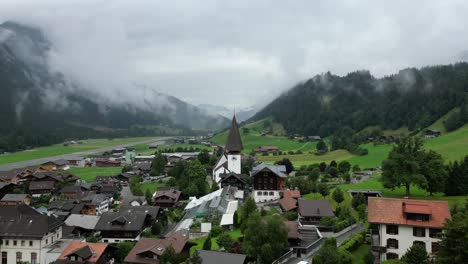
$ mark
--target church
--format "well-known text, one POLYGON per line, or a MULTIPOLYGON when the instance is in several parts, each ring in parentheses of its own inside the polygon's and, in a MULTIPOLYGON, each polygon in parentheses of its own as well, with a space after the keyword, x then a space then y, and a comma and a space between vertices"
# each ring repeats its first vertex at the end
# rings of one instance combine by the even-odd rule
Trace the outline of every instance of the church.
POLYGON ((213 172, 213 181, 219 184, 221 180, 221 174, 241 174, 241 162, 243 146, 239 130, 239 126, 236 119, 234 114, 231 125, 226 144, 224 150, 224 154, 220 158, 214 167, 213 172))

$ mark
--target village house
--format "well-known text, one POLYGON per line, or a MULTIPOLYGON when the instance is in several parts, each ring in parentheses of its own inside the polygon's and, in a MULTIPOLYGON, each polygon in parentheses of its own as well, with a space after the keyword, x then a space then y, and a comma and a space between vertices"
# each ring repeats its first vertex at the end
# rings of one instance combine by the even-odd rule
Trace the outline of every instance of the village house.
POLYGON ((14 185, 9 183, 4 182, 0 182, 0 199, 1 199, 8 193, 12 192, 14 188, 14 185))
POLYGON ((285 189, 285 183, 287 178, 286 171, 286 167, 282 165, 268 165, 263 163, 253 168, 251 172, 251 176, 253 184, 253 197, 256 202, 266 202, 278 200, 280 199, 281 195, 285 189))
POLYGON ((182 254, 188 257, 189 253, 190 246, 191 244, 187 242, 189 238, 188 233, 180 231, 171 234, 163 239, 144 238, 140 239, 126 257, 124 261, 131 264, 157 264, 162 263, 158 260, 164 252, 171 246, 177 254, 182 254))
POLYGON ((427 129, 426 131, 425 129, 424 136, 426 138, 433 138, 437 137, 441 135, 441 131, 432 129, 427 129))
POLYGON ((54 217, 41 214, 34 209, 26 205, 23 204, 15 206, 10 206, 0 205, 0 239, 1 237, 0 250, 2 259, 2 263, 15 263, 26 262, 40 264, 49 264, 40 262, 40 255, 42 248, 50 245, 62 238, 62 227, 63 223, 59 221, 54 217))
POLYGON ((86 160, 81 157, 77 156, 73 156, 66 159, 68 163, 69 166, 80 167, 84 167, 86 163, 86 160))
POLYGON ((368 219, 369 223, 377 225, 377 229, 372 233, 372 250, 377 253, 381 261, 392 259, 397 259, 404 255, 412 245, 417 244, 424 246, 430 256, 436 255, 439 250, 443 225, 447 220, 452 219, 447 201, 435 201, 421 200, 369 197, 368 202, 368 219))
POLYGON ((272 153, 280 151, 278 150, 280 149, 276 146, 260 146, 252 150, 256 153, 264 154, 262 153, 272 153))
POLYGON ((70 227, 69 229, 68 227, 68 232, 74 235, 74 237, 80 238, 81 237, 93 233, 98 222, 101 216, 95 215, 73 214, 71 214, 65 221, 65 226, 70 227))
POLYGON ((17 205, 21 204, 30 205, 31 201, 31 197, 27 194, 6 194, 0 201, 0 205, 17 205))
POLYGON ((243 264, 247 263, 247 256, 242 254, 238 254, 218 251, 200 250, 198 250, 198 253, 202 260, 202 264, 217 264, 221 263, 226 264, 243 264))
POLYGON ((96 231, 100 231, 102 237, 101 241, 107 243, 116 243, 126 241, 138 241, 145 226, 145 222, 148 215, 144 212, 133 212, 129 213, 125 210, 126 211, 112 212, 106 212, 101 215, 101 217, 95 227, 96 231))
POLYGON ((281 209, 282 209, 283 212, 296 211, 298 207, 297 204, 297 199, 295 199, 291 197, 284 197, 278 201, 281 209))
POLYGON ((176 206, 178 203, 182 192, 172 187, 160 187, 153 195, 153 200, 155 205, 159 206, 162 208, 170 208, 176 206))
POLYGON ((95 162, 95 166, 98 167, 118 167, 122 165, 121 162, 121 161, 106 159, 96 159, 95 162))
POLYGON ((241 174, 241 160, 242 156, 241 153, 243 149, 243 144, 241 138, 237 121, 235 115, 232 120, 231 127, 228 136, 226 144, 224 148, 225 152, 219 159, 214 167, 212 175, 214 181, 218 184, 221 180, 220 174, 232 173, 241 174))
POLYGON ((52 194, 53 191, 55 187, 55 182, 53 181, 33 181, 29 183, 29 187, 28 188, 30 194, 34 197, 38 197, 45 194, 48 195, 52 194))
POLYGON ((109 264, 113 263, 113 259, 111 249, 106 243, 90 243, 78 241, 71 241, 62 253, 54 263, 55 264, 109 264))
POLYGON ((299 222, 306 224, 318 224, 323 217, 336 217, 332 209, 330 201, 326 200, 312 200, 298 199, 298 204, 299 222))
POLYGON ((246 189, 249 178, 249 176, 245 174, 240 174, 234 173, 230 172, 232 173, 222 173, 219 175, 221 179, 220 180, 219 184, 221 188, 223 188, 229 186, 235 187, 239 189, 239 190, 243 190, 246 189))
POLYGON ((48 171, 64 170, 68 170, 69 168, 68 161, 63 159, 58 159, 60 160, 49 161, 41 164, 40 167, 45 170, 48 171))

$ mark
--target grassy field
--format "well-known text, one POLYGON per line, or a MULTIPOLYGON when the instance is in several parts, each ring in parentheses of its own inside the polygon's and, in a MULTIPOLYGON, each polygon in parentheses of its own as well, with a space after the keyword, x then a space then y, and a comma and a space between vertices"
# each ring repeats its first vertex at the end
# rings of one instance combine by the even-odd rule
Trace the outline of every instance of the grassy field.
POLYGON ((187 149, 192 148, 197 149, 197 148, 202 150, 206 149, 207 150, 212 151, 212 148, 208 146, 200 144, 195 144, 181 143, 179 144, 173 144, 161 146, 158 149, 162 151, 173 149, 174 150, 178 148, 183 148, 187 149))
POLYGON ((144 194, 145 192, 146 194, 146 190, 148 190, 152 193, 153 193, 160 187, 165 186, 165 184, 164 183, 146 182, 147 183, 142 183, 140 184, 140 188, 144 194))
POLYGON ((257 159, 264 162, 269 163, 273 163, 284 158, 287 158, 291 160, 293 164, 297 167, 303 165, 307 165, 315 163, 319 163, 324 162, 329 163, 333 160, 339 161, 344 160, 348 160, 354 156, 345 150, 339 150, 333 151, 328 153, 324 155, 316 155, 312 153, 290 155, 272 156, 274 155, 264 156, 257 155, 257 159))
POLYGON ((87 182, 91 182, 95 180, 97 175, 98 176, 113 176, 118 174, 121 173, 122 169, 121 167, 93 167, 85 168, 77 167, 73 167, 68 170, 68 172, 79 177, 83 180, 87 182))
POLYGON ((147 140, 155 137, 136 137, 134 138, 122 138, 109 140, 107 139, 94 139, 82 140, 83 144, 79 144, 68 146, 63 146, 63 144, 58 144, 50 146, 42 147, 24 151, 2 155, 0 155, 0 164, 5 164, 29 160, 53 156, 73 153, 117 145, 147 140))
MULTIPOLYGON (((191 256, 196 250, 201 250, 203 246, 203 244, 206 239, 206 237, 200 237, 202 238, 193 239, 189 241, 196 244, 196 245, 190 248, 190 252, 191 256)), ((242 236, 240 229, 236 229, 229 232, 230 236, 235 240, 236 240, 241 236, 242 236)), ((216 250, 219 249, 219 245, 217 243, 217 239, 219 238, 212 238, 211 243, 212 241, 212 250, 216 250)))

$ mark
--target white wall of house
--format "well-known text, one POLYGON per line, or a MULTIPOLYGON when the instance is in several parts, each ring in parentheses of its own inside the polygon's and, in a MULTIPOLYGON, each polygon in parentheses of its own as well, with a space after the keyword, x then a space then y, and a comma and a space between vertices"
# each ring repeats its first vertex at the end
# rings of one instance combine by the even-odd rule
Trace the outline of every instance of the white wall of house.
POLYGON ((7 264, 13 264, 17 263, 17 252, 21 252, 21 261, 26 262, 33 264, 48 264, 50 263, 41 262, 41 254, 42 248, 49 245, 62 238, 62 228, 60 227, 53 232, 50 232, 41 239, 31 239, 20 237, 4 237, 0 246, 0 258, 5 252, 7 255, 7 264), (31 256, 35 253, 36 255, 36 262, 34 263, 31 256))
POLYGON ((440 242, 440 239, 430 237, 430 228, 425 228, 425 237, 419 237, 413 236, 413 226, 399 225, 398 228, 398 235, 387 234, 387 225, 383 224, 380 224, 379 233, 380 231, 380 246, 388 248, 386 253, 381 253, 381 259, 382 261, 387 259, 386 254, 389 253, 397 253, 400 259, 407 251, 413 245, 414 241, 420 241, 425 243, 426 250, 430 255, 432 252, 432 242, 440 242), (387 247, 387 240, 390 239, 394 239, 398 240, 398 249, 390 248, 387 247))
POLYGON ((227 156, 228 162, 228 170, 237 174, 240 174, 241 172, 241 155, 239 154, 230 154, 227 156))
POLYGON ((101 242, 108 243, 115 243, 135 241, 139 241, 141 237, 141 234, 134 238, 107 238, 103 237, 101 240, 101 242))
POLYGON ((224 167, 220 166, 225 162, 227 161, 227 159, 225 155, 222 155, 220 159, 218 161, 214 167, 215 168, 213 171, 213 179, 217 184, 221 180, 220 175, 220 174, 228 172, 227 171, 224 167))
POLYGON ((264 202, 275 201, 280 199, 280 194, 281 192, 277 190, 254 190, 253 193, 253 197, 256 203, 257 202, 264 202))

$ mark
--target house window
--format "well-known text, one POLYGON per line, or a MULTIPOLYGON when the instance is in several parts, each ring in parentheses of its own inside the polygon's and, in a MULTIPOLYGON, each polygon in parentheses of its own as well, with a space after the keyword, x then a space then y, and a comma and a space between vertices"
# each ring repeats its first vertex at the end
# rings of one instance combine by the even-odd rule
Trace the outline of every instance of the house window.
POLYGON ((22 252, 16 252, 16 263, 19 264, 22 262, 22 252))
POLYGON ((17 246, 17 240, 13 240, 13 246, 17 246))
POLYGON ((413 227, 413 236, 418 237, 425 237, 425 228, 421 227, 413 227))
POLYGON ((25 245, 25 241, 23 239, 21 242, 21 246, 24 247, 25 245))
POLYGON ((37 253, 33 253, 35 252, 31 253, 31 264, 37 264, 37 253))
POLYGON ((274 195, 274 192, 269 192, 269 195, 272 196, 274 195))
POLYGON ((29 246, 32 247, 33 245, 33 241, 29 241, 29 246))
POLYGON ((431 251, 433 254, 437 254, 439 252, 440 248, 440 244, 437 242, 432 242, 431 245, 431 251))
POLYGON ((257 195, 260 196, 262 195, 262 192, 257 192, 257 195))
POLYGON ((1 264, 7 264, 7 252, 2 252, 2 260, 1 264))
POLYGON ((263 195, 266 196, 268 195, 268 192, 263 192, 263 195))
POLYGON ((417 245, 421 246, 425 248, 426 247, 425 242, 421 241, 415 241, 414 240, 413 245, 417 245))
POLYGON ((5 240, 5 245, 8 246, 9 246, 9 240, 5 240))
POLYGON ((398 235, 399 232, 398 225, 387 225, 386 228, 386 233, 392 235, 398 235))
POLYGON ((398 240, 394 239, 387 239, 387 248, 399 249, 398 248, 398 240))
POLYGON ((431 228, 429 230, 429 236, 432 238, 440 238, 442 231, 441 229, 431 228))
POLYGON ((393 259, 397 259, 399 258, 398 254, 394 253, 387 253, 386 256, 387 260, 393 259))

